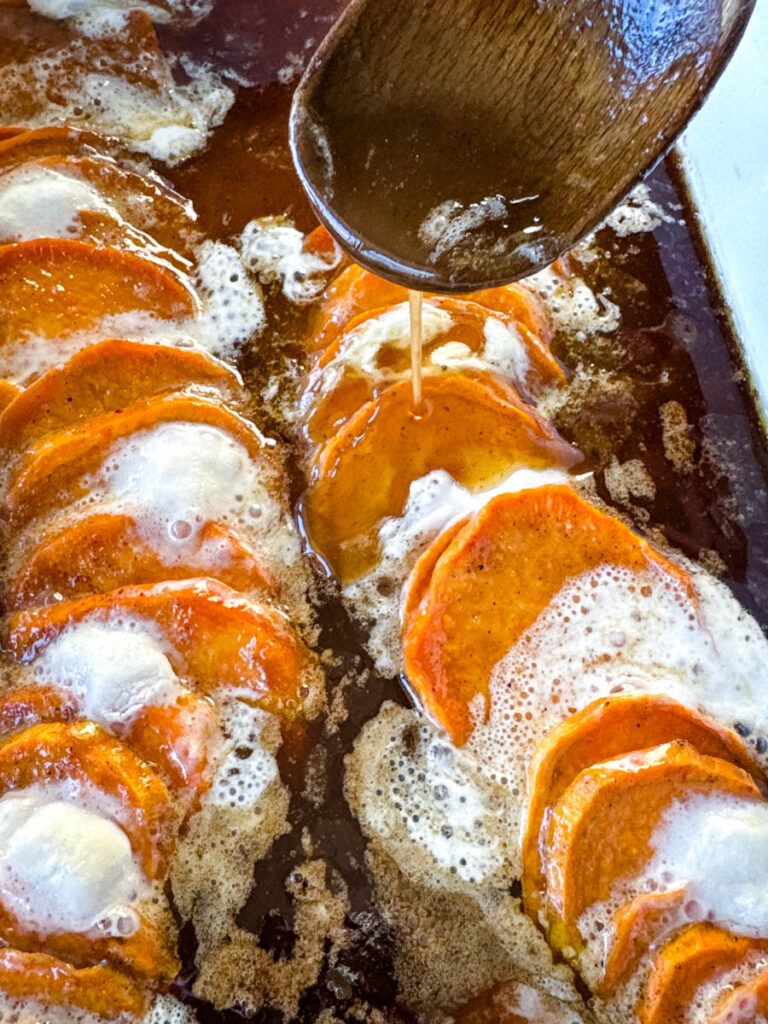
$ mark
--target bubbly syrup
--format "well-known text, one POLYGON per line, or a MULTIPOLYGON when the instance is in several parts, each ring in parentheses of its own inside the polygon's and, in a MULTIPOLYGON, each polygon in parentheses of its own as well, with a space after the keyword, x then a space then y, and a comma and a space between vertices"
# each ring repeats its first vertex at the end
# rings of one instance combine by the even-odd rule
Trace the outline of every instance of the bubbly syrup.
MULTIPOLYGON (((600 495, 652 536, 656 532, 686 553, 719 570, 743 604, 768 625, 768 501, 765 442, 723 315, 723 305, 674 162, 669 159, 650 176, 651 198, 675 215, 650 233, 619 238, 608 228, 597 235, 602 257, 577 268, 591 286, 622 308, 621 328, 604 338, 562 333, 555 338, 555 351, 570 370, 586 367, 585 385, 570 390, 554 415, 560 431, 583 449, 595 471, 600 495), (640 461, 654 482, 653 496, 633 494, 625 467, 640 461)), ((281 760, 281 773, 291 793, 290 831, 276 840, 265 859, 254 865, 254 886, 237 922, 277 961, 291 962, 296 944, 295 909, 290 880, 301 874, 307 847, 327 865, 328 885, 347 889, 346 945, 336 958, 326 957, 317 982, 304 992, 295 1021, 309 1024, 329 1010, 335 1021, 409 1021, 413 1019, 399 1002, 393 955, 396 937, 377 903, 364 837, 341 792, 344 762, 362 728, 387 700, 406 705, 410 702, 398 681, 377 676, 333 587, 319 575, 318 608, 332 718, 312 723, 302 758, 281 760)), ((161 44, 168 50, 192 53, 255 84, 238 88, 237 103, 204 152, 172 172, 157 167, 197 207, 203 232, 214 238, 236 238, 251 217, 286 213, 304 231, 316 224, 293 172, 287 145, 287 119, 295 78, 285 81, 321 38, 340 4, 334 0, 218 0, 215 15, 187 32, 160 27, 161 44)), ((257 403, 259 426, 291 443, 268 384, 278 375, 287 396, 292 386, 286 369, 299 359, 310 310, 292 306, 276 290, 267 296, 268 327, 247 354, 242 367, 257 403)), ((202 1024, 234 1024, 244 1018, 234 1010, 221 1013, 191 997, 196 939, 191 925, 184 927, 181 944, 184 969, 175 992, 195 1007, 202 1024)), ((298 499, 305 485, 297 457, 290 462, 292 497, 298 499)), ((279 1024, 280 1011, 266 1005, 254 1019, 260 1024, 279 1024)))

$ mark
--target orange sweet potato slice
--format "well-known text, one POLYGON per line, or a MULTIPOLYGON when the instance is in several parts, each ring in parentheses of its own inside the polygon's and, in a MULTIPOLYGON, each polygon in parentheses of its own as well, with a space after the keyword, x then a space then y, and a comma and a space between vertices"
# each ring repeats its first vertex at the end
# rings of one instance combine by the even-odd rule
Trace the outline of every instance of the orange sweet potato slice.
POLYGON ((100 965, 77 969, 70 964, 45 954, 26 952, 10 948, 0 950, 0 989, 11 999, 28 999, 45 1006, 69 1006, 109 1020, 125 1015, 142 1018, 148 1007, 148 997, 125 974, 110 967, 100 965))
POLYGON ((16 389, 14 401, 5 408, 0 416, 0 446, 15 451, 23 450, 32 442, 52 431, 66 429, 107 412, 117 412, 143 399, 193 385, 212 390, 229 404, 245 405, 246 395, 238 376, 222 363, 200 352, 127 340, 109 339, 90 346, 73 355, 65 364, 52 368, 23 391, 16 389))
POLYGON ((22 394, 21 388, 9 381, 5 380, 0 380, 0 414, 15 400, 22 394))
POLYGON ((0 698, 0 741, 11 734, 35 724, 47 722, 72 722, 80 716, 76 700, 53 687, 21 684, 4 692, 0 698))
POLYGON ((27 607, 103 593, 133 584, 143 584, 201 576, 213 577, 238 590, 268 594, 277 590, 273 576, 255 553, 227 526, 213 522, 204 525, 192 543, 186 547, 183 560, 164 558, 149 544, 132 516, 102 513, 79 520, 44 541, 12 575, 5 592, 6 610, 13 611, 27 607))
POLYGON ((167 422, 204 423, 225 431, 245 447, 254 461, 262 463, 267 473, 273 472, 264 439, 251 424, 216 400, 185 393, 171 393, 146 400, 117 413, 108 413, 72 428, 47 435, 30 446, 13 475, 2 506, 8 525, 17 530, 33 519, 66 507, 93 490, 87 475, 97 472, 107 457, 112 446, 127 436, 167 422))
POLYGON ((768 1016, 768 970, 763 968, 756 976, 732 989, 726 990, 717 1001, 713 1010, 705 1024, 751 1024, 756 1020, 768 1016))
POLYGON ((750 954, 768 952, 768 942, 733 935, 711 924, 702 923, 693 925, 663 947, 655 959, 645 992, 635 1012, 641 1024, 683 1024, 688 1018, 688 1012, 698 990, 705 984, 713 982, 730 970, 739 966, 750 954))
POLYGON ((180 967, 176 954, 170 947, 169 936, 165 934, 145 916, 139 913, 138 929, 126 938, 100 936, 96 933, 55 932, 40 934, 18 921, 10 911, 0 904, 0 944, 9 945, 22 952, 40 953, 65 960, 78 969, 87 968, 95 963, 108 964, 127 971, 133 978, 165 984, 175 977, 180 967))
MULTIPOLYGON (((310 376, 304 400, 309 407, 304 430, 310 441, 317 443, 325 441, 362 406, 395 381, 410 378, 411 357, 406 330, 398 342, 381 343, 376 356, 376 371, 363 373, 343 361, 344 354, 371 321, 377 321, 389 314, 390 308, 369 310, 352 319, 322 354, 310 376)), ((441 364, 438 350, 448 342, 465 346, 468 358, 482 359, 487 343, 485 331, 491 312, 475 302, 447 297, 436 297, 429 300, 429 305, 447 314, 451 320, 445 330, 427 340, 423 347, 423 371, 426 376, 446 373, 446 366, 441 364)), ((505 378, 499 368, 488 363, 487 371, 532 394, 539 394, 543 388, 564 379, 562 371, 548 349, 535 340, 529 330, 523 336, 513 322, 510 327, 517 331, 522 349, 527 358, 527 367, 514 366, 512 375, 505 378)), ((471 376, 483 372, 479 366, 460 370, 471 376)))
POLYGON ((23 127, 13 126, 2 126, 0 129, 0 142, 4 141, 24 133, 27 130, 23 127))
POLYGON ((173 824, 174 814, 168 789, 155 772, 120 741, 93 723, 85 722, 66 723, 55 722, 34 725, 10 737, 0 744, 0 794, 37 783, 74 780, 85 785, 92 785, 115 800, 115 820, 127 834, 148 878, 161 878, 170 850, 171 839, 169 831, 173 824))
POLYGON ((329 285, 317 314, 313 332, 307 343, 308 350, 312 352, 322 351, 330 345, 352 319, 365 311, 408 301, 408 290, 402 286, 393 284, 353 263, 342 271, 329 285))
MULTIPOLYGON (((218 733, 218 719, 214 708, 208 700, 190 692, 183 695, 172 705, 146 706, 128 727, 120 731, 120 737, 147 763, 156 768, 171 788, 186 790, 195 798, 202 794, 210 784, 209 751, 218 733)), ((5 692, 0 698, 0 739, 34 724, 48 722, 72 722, 83 717, 77 702, 72 696, 53 686, 26 685, 22 684, 5 692)))
POLYGON ((212 704, 206 699, 190 692, 182 695, 174 704, 147 706, 139 713, 126 732, 125 740, 146 761, 157 768, 171 787, 188 791, 196 801, 211 785, 211 763, 209 754, 219 734, 218 716, 212 704))
POLYGON ((762 794, 754 779, 745 770, 723 759, 699 753, 690 743, 680 740, 645 750, 635 751, 619 759, 596 764, 580 772, 552 809, 547 835, 545 865, 546 903, 550 940, 558 949, 567 946, 578 949, 581 943, 577 922, 586 909, 611 897, 620 881, 636 877, 653 857, 653 834, 674 802, 694 793, 711 794, 717 792, 746 800, 762 800, 762 794))
POLYGON ((366 405, 333 437, 318 455, 302 511, 310 541, 345 583, 360 576, 375 563, 378 553, 378 526, 385 517, 400 515, 405 507, 411 483, 435 470, 445 470, 470 490, 493 486, 518 467, 571 467, 581 458, 578 452, 563 441, 547 423, 519 405, 515 393, 499 384, 492 385, 457 374, 425 379, 423 412, 414 416, 410 381, 404 381, 387 389, 374 401, 366 405))
POLYGON ((126 313, 143 313, 162 320, 177 320, 195 316, 198 310, 197 299, 180 279, 158 264, 127 252, 68 239, 44 239, 0 246, 0 348, 29 336, 55 339, 93 328, 107 318, 126 313))
POLYGON ((265 606, 213 579, 199 579, 124 588, 111 593, 12 614, 7 633, 8 650, 19 661, 29 661, 69 624, 90 617, 104 622, 123 616, 149 621, 169 645, 168 656, 177 675, 192 679, 197 688, 205 693, 214 693, 222 687, 234 687, 248 692, 252 700, 271 712, 293 717, 300 713, 310 695, 307 674, 313 663, 308 651, 280 612, 265 606))
POLYGON ((713 720, 694 711, 663 695, 623 694, 598 700, 569 718, 549 734, 535 752, 528 773, 526 825, 522 843, 523 863, 523 886, 526 909, 536 919, 541 904, 544 876, 541 850, 542 826, 547 810, 555 805, 569 785, 583 769, 637 750, 653 747, 679 739, 687 741, 700 753, 729 760, 763 782, 762 772, 736 734, 713 720))
POLYGON ((85 157, 102 158, 106 153, 111 156, 130 155, 129 149, 115 137, 101 135, 95 132, 67 125, 50 125, 43 127, 21 131, 0 141, 0 173, 18 167, 27 162, 45 158, 85 157))
POLYGON ((428 566, 432 561, 430 584, 424 585, 424 562, 416 564, 412 578, 418 582, 418 603, 407 594, 404 627, 405 672, 416 695, 446 728, 456 744, 464 744, 473 728, 468 704, 480 693, 487 699, 491 670, 541 614, 569 578, 606 563, 639 570, 654 569, 689 590, 689 577, 617 520, 595 508, 566 486, 548 486, 495 498, 465 524, 436 561, 429 550, 422 556, 428 566))
POLYGON ((681 923, 681 912, 686 900, 685 887, 674 890, 639 894, 618 910, 613 919, 610 934, 606 939, 606 950, 603 974, 596 993, 603 998, 609 998, 621 984, 629 979, 650 949, 681 923))

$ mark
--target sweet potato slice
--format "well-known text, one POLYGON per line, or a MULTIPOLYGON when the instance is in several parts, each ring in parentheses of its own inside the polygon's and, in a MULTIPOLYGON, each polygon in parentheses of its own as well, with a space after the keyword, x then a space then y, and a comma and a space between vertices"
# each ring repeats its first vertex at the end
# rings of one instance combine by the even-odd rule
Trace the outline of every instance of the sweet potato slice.
POLYGON ((378 555, 378 526, 384 518, 403 514, 411 483, 435 470, 445 470, 466 487, 476 489, 493 486, 519 467, 571 467, 581 458, 578 452, 563 441, 546 422, 519 406, 515 393, 456 373, 424 380, 424 407, 420 415, 414 415, 410 381, 404 381, 385 390, 378 399, 364 406, 318 454, 302 511, 310 540, 344 583, 357 578, 374 564, 378 555))
POLYGON ((768 1016, 768 970, 762 969, 759 973, 746 982, 724 992, 717 1001, 713 1011, 707 1019, 706 1024, 751 1024, 757 1019, 768 1016))
POLYGON ((168 789, 153 769, 129 750, 123 743, 93 723, 54 723, 34 725, 4 741, 0 746, 0 795, 37 783, 73 780, 100 790, 115 801, 115 820, 127 834, 148 878, 161 878, 170 850, 172 829, 175 814, 168 789))
POLYGON ((613 992, 633 974, 648 951, 670 932, 682 923, 682 911, 686 898, 686 888, 677 888, 670 891, 643 893, 631 900, 617 911, 612 922, 611 933, 606 939, 605 967, 596 993, 603 998, 609 998, 613 992))
POLYGON ((464 744, 473 729, 468 704, 480 693, 487 699, 491 670, 541 614, 569 578, 604 564, 640 570, 654 569, 688 590, 689 576, 653 550, 650 545, 619 522, 588 503, 566 486, 548 486, 495 498, 468 521, 436 561, 429 548, 411 575, 418 584, 418 603, 407 594, 404 627, 405 671, 416 695, 450 733, 455 743, 464 744), (431 563, 431 581, 425 586, 423 565, 431 563))
POLYGON ((541 853, 542 827, 547 809, 555 805, 569 785, 583 769, 637 750, 653 747, 679 739, 687 741, 700 753, 722 758, 739 766, 762 782, 764 775, 736 734, 709 718, 689 709, 664 695, 623 694, 596 701, 583 710, 571 716, 540 744, 530 764, 527 789, 528 801, 525 832, 523 838, 523 884, 526 909, 536 919, 545 883, 541 853))
POLYGON ((126 156, 130 154, 128 147, 115 137, 102 135, 95 132, 67 125, 51 125, 43 127, 24 130, 0 141, 0 173, 20 166, 30 161, 46 158, 85 157, 102 158, 106 155, 113 156, 126 156))
POLYGON ((23 127, 13 126, 4 126, 0 128, 0 142, 4 141, 22 134, 27 130, 23 127))
POLYGON ((67 963, 42 953, 27 953, 9 948, 0 950, 0 988, 9 998, 33 1000, 44 1006, 68 1006, 94 1014, 104 1019, 114 1019, 124 1014, 142 1018, 148 1007, 148 997, 124 973, 103 965, 78 969, 67 963))
POLYGON ((13 475, 2 506, 9 528, 19 529, 31 520, 66 507, 93 490, 88 475, 98 471, 115 443, 133 434, 167 422, 204 423, 225 431, 246 448, 253 460, 262 463, 266 473, 273 473, 273 468, 264 439, 251 424, 213 399, 185 393, 173 393, 145 400, 118 413, 108 413, 75 427, 50 434, 30 445, 13 475))
POLYGON ((137 980, 165 984, 174 978, 180 967, 177 956, 170 946, 170 936, 166 935, 144 915, 139 914, 138 929, 128 937, 102 937, 96 933, 55 932, 40 934, 21 923, 4 907, 0 904, 0 941, 22 952, 44 954, 65 960, 78 969, 88 968, 95 963, 108 964, 126 971, 137 980))
POLYGON ((200 352, 127 340, 109 339, 90 346, 73 355, 65 364, 52 368, 23 391, 15 389, 14 401, 5 408, 0 416, 0 446, 13 451, 23 450, 32 442, 55 430, 67 429, 108 412, 117 412, 143 399, 191 386, 212 390, 230 405, 245 405, 246 394, 236 373, 218 361, 200 352))
POLYGON ((101 321, 126 313, 143 313, 161 320, 179 320, 195 316, 198 311, 197 299, 181 280, 158 264, 127 252, 67 239, 44 239, 0 246, 0 349, 30 336, 54 339, 96 327, 101 321))
POLYGON ((327 348, 353 318, 366 311, 408 301, 408 290, 401 286, 393 284, 353 263, 342 271, 329 285, 315 319, 313 332, 307 342, 309 352, 318 352, 327 348))
POLYGON ((0 380, 0 414, 16 399, 22 394, 22 389, 8 380, 0 380))
MULTIPOLYGON (((209 701, 190 692, 183 694, 174 704, 145 707, 129 726, 119 731, 119 736, 149 765, 156 768, 168 785, 175 790, 187 790, 193 799, 202 794, 210 784, 209 751, 218 733, 218 720, 215 710, 209 701)), ((0 695, 0 739, 32 725, 48 722, 71 722, 84 718, 75 698, 55 686, 39 686, 32 684, 22 684, 0 695)))
POLYGON ((312 694, 307 675, 313 663, 311 656, 281 613, 208 578, 124 588, 109 594, 12 614, 7 634, 8 650, 20 661, 29 661, 69 624, 91 617, 98 621, 109 621, 123 616, 148 621, 169 645, 168 656, 177 675, 190 678, 203 693, 214 693, 224 686, 246 690, 252 700, 267 710, 290 717, 298 716, 312 694))
POLYGON ((653 856, 653 834, 674 802, 696 793, 707 794, 720 793, 746 800, 763 800, 762 794, 754 779, 743 769, 723 759, 699 753, 690 743, 679 740, 586 768, 578 774, 552 810, 548 827, 545 864, 546 906, 551 944, 558 948, 569 946, 576 949, 582 944, 577 923, 584 911, 594 904, 609 899, 621 881, 637 877, 653 856))
POLYGON ((645 991, 636 1013, 641 1024, 684 1024, 691 1004, 700 988, 740 965, 751 954, 768 952, 768 942, 733 935, 711 924, 701 923, 689 927, 664 947, 656 957, 645 991))
POLYGON ((53 687, 22 684, 4 692, 0 698, 0 740, 5 739, 11 734, 35 724, 50 722, 71 722, 79 718, 79 710, 76 700, 53 687))
POLYGON ((205 524, 185 551, 183 559, 166 559, 149 544, 132 516, 102 513, 79 520, 57 533, 32 552, 10 579, 5 592, 6 609, 11 611, 61 600, 70 600, 92 594, 103 594, 127 585, 156 583, 165 580, 210 576, 238 590, 267 594, 276 592, 276 584, 272 575, 256 554, 229 527, 213 522, 205 524))
MULTIPOLYGON (((304 430, 311 442, 320 443, 326 440, 362 406, 396 381, 410 378, 411 364, 407 307, 403 305, 367 311, 352 319, 336 339, 322 354, 310 376, 304 399, 308 409, 304 430), (363 372, 345 359, 346 353, 355 346, 362 332, 381 329, 378 322, 395 315, 402 321, 402 331, 388 340, 382 340, 374 357, 367 355, 367 361, 376 363, 363 372)), ((545 388, 563 379, 562 371, 547 349, 533 339, 531 332, 521 333, 513 322, 509 326, 516 334, 517 345, 503 359, 500 352, 489 358, 486 326, 493 315, 487 308, 465 299, 436 297, 430 299, 427 309, 436 310, 450 318, 444 329, 426 339, 423 348, 423 372, 425 376, 444 374, 452 363, 443 361, 440 352, 447 343, 463 346, 465 359, 473 361, 467 366, 455 368, 468 375, 491 373, 515 387, 521 387, 529 394, 538 394, 545 388)))

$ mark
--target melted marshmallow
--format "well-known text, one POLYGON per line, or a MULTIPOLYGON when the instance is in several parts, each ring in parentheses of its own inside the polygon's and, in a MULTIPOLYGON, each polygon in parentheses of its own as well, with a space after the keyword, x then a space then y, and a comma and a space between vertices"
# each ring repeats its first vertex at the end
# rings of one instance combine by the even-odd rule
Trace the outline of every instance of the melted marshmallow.
POLYGON ((74 696, 85 718, 109 727, 118 724, 129 725, 144 707, 172 702, 183 692, 166 656, 157 642, 147 633, 86 620, 69 626, 45 648, 34 664, 35 679, 41 684, 66 690, 74 696))
POLYGON ((739 934, 767 937, 768 933, 768 905, 765 894, 768 883, 768 805, 730 798, 720 794, 698 794, 676 803, 665 816, 663 826, 653 834, 655 855, 643 876, 664 888, 675 888, 684 883, 690 904, 689 916, 695 911, 701 920, 710 920, 739 934))
POLYGON ((94 929, 116 934, 130 934, 136 927, 135 913, 130 907, 148 888, 135 863, 128 838, 116 824, 92 811, 47 795, 41 786, 9 793, 0 798, 0 897, 4 905, 24 924, 46 934, 61 932, 88 932, 94 929))
POLYGON ((8 176, 0 192, 0 237, 4 241, 23 241, 40 238, 69 237, 77 230, 81 210, 102 210, 107 208, 103 199, 96 190, 84 182, 42 167, 33 167, 8 176))

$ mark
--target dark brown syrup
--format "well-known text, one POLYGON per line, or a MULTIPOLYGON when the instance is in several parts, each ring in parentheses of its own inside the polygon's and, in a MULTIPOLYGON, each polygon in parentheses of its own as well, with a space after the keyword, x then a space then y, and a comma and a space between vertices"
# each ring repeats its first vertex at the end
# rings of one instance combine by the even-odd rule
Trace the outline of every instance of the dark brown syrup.
MULTIPOLYGON (((745 374, 729 332, 724 300, 706 263, 705 250, 673 160, 669 160, 650 177, 651 198, 675 217, 652 232, 619 239, 607 228, 597 236, 604 258, 577 268, 598 293, 608 293, 622 310, 622 327, 603 338, 557 337, 556 353, 572 371, 583 364, 600 373, 588 387, 574 388, 556 416, 559 429, 582 448, 596 473, 600 494, 647 532, 660 531, 677 549, 718 569, 739 599, 764 624, 768 624, 768 501, 765 444, 745 374), (632 496, 616 501, 615 462, 641 461, 655 482, 655 498, 632 496), (665 445, 660 407, 669 409, 667 435, 676 430, 677 450, 665 445), (679 449, 678 466, 667 456, 679 449)), ((409 703, 399 682, 376 675, 335 589, 317 568, 317 613, 321 628, 319 650, 331 652, 327 665, 328 695, 341 697, 347 718, 330 730, 322 720, 313 724, 302 759, 281 764, 282 777, 291 790, 290 832, 276 840, 268 856, 254 866, 254 886, 238 921, 276 961, 290 961, 295 946, 294 907, 287 880, 301 883, 303 832, 311 837, 313 856, 326 862, 328 888, 347 887, 347 945, 333 961, 329 954, 316 984, 304 992, 296 1021, 312 1023, 328 1008, 336 1021, 380 1020, 406 1023, 413 1018, 399 1003, 393 960, 394 934, 377 906, 373 882, 365 861, 365 840, 342 795, 343 761, 364 723, 374 717, 384 700, 409 703)), ((237 103, 202 154, 170 172, 158 167, 196 205, 204 232, 221 240, 236 237, 251 217, 287 213, 302 230, 316 223, 292 169, 288 148, 288 113, 295 80, 281 84, 277 78, 295 54, 305 58, 330 24, 339 0, 218 0, 215 15, 190 31, 161 30, 161 42, 170 52, 189 52, 254 83, 237 89, 237 103)), ((268 328, 245 356, 242 369, 253 391, 263 429, 292 446, 288 430, 264 395, 268 381, 300 364, 308 310, 292 306, 275 290, 267 295, 268 328)), ((235 1010, 219 1013, 193 999, 195 936, 190 924, 182 931, 183 972, 176 993, 195 1006, 202 1024, 227 1024, 244 1019, 235 1010)), ((305 485, 297 456, 289 454, 292 497, 297 501, 305 485)), ((254 1019, 261 1024, 281 1024, 281 1012, 266 1005, 254 1019)))

